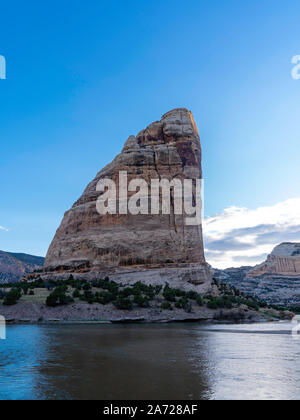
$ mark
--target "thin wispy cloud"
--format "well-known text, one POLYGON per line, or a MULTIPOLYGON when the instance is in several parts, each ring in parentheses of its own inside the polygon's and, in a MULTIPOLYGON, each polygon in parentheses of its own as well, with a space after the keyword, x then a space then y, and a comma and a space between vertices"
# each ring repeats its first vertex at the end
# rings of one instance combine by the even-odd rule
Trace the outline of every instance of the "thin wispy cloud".
POLYGON ((2 226, 0 226, 0 231, 6 231, 7 233, 8 229, 2 226))
POLYGON ((300 197, 284 201, 268 207, 262 207, 252 210, 246 208, 232 207, 225 209, 224 212, 213 217, 209 217, 205 218, 203 225, 207 261, 213 266, 217 268, 237 267, 244 265, 254 265, 262 262, 275 246, 282 242, 300 242, 300 197))

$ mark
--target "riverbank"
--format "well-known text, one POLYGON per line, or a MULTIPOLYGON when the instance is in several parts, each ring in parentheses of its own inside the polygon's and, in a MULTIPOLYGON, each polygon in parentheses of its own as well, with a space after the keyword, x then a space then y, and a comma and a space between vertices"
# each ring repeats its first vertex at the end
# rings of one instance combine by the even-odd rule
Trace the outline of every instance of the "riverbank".
POLYGON ((278 311, 261 309, 257 311, 241 308, 218 310, 214 310, 196 305, 192 305, 188 313, 183 309, 164 310, 159 307, 151 306, 147 308, 135 308, 131 310, 117 310, 113 304, 103 305, 95 303, 91 304, 79 302, 55 307, 49 307, 44 304, 23 302, 19 302, 15 305, 11 306, 6 306, 0 303, 0 315, 4 316, 8 323, 63 323, 67 322, 100 323, 124 323, 137 322, 158 323, 181 322, 219 321, 242 322, 257 322, 265 320, 267 321, 281 319, 289 319, 288 314, 279 313, 278 311))

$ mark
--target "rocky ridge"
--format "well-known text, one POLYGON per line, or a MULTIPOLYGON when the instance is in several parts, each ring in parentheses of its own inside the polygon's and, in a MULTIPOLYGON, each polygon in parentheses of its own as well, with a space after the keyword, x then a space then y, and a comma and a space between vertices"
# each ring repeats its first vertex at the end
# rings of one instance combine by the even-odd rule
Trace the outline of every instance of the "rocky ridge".
POLYGON ((34 270, 39 269, 43 266, 44 262, 44 257, 38 257, 26 254, 22 254, 0 251, 0 283, 4 283, 17 282, 24 276, 34 270))

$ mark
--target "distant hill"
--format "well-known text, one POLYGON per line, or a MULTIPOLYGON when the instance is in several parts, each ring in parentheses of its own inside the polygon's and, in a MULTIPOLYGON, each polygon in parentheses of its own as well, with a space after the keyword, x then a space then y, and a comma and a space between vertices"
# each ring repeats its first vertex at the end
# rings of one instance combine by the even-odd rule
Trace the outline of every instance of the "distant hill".
POLYGON ((0 251, 0 283, 18 282, 23 276, 33 271, 42 267, 44 263, 44 258, 42 257, 34 256, 26 254, 18 253, 12 253, 8 252, 0 251))
POLYGON ((254 296, 271 304, 283 306, 300 306, 300 243, 296 243, 284 242, 277 246, 267 258, 265 262, 254 267, 250 267, 230 268, 223 270, 212 269, 213 277, 222 282, 235 287, 244 293, 254 296))

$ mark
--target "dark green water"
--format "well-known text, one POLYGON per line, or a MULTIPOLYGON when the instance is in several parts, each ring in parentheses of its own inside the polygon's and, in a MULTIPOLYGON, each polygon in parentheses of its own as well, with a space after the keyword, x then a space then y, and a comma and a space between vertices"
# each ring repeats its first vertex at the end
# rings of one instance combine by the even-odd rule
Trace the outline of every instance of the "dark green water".
POLYGON ((7 331, 7 340, 0 340, 0 399, 181 399, 300 399, 300 341, 293 340, 290 334, 290 324, 266 324, 230 326, 205 326, 197 324, 177 324, 175 325, 104 325, 8 326, 7 331))

